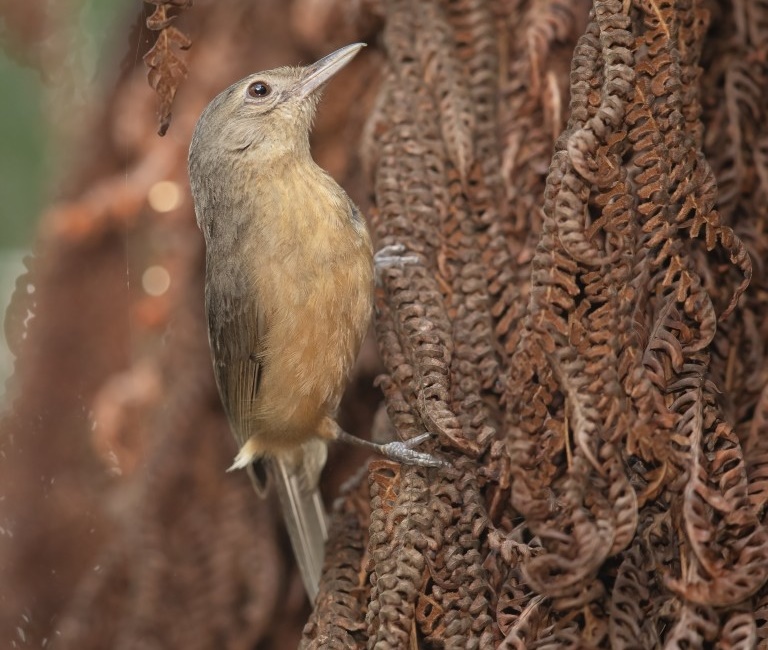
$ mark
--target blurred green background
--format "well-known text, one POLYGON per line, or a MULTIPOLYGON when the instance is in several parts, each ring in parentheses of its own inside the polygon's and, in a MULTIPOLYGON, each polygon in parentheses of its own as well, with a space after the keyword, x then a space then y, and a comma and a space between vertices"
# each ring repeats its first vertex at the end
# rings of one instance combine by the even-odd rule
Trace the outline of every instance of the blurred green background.
MULTIPOLYGON (((0 3, 0 309, 4 315, 18 274, 23 270, 22 258, 32 250, 37 224, 42 211, 56 196, 56 185, 69 165, 66 143, 51 107, 73 107, 91 101, 103 88, 103 82, 115 69, 115 61, 122 57, 127 44, 113 38, 116 22, 134 15, 144 6, 140 0, 75 0, 66 4, 51 0, 43 5, 49 38, 29 48, 51 48, 66 53, 55 62, 68 72, 64 77, 56 70, 47 71, 47 82, 41 70, 18 62, 18 53, 12 53, 18 34, 3 12, 8 10, 0 3)), ((4 402, 6 380, 12 371, 12 358, 6 346, 4 328, 0 328, 0 407, 4 402)), ((40 11, 40 3, 30 2, 30 10, 40 11)))
POLYGON ((31 241, 36 220, 47 197, 47 178, 49 174, 46 143, 47 128, 42 105, 42 85, 37 72, 20 66, 3 52, 0 56, 0 86, 3 90, 0 107, 0 204, 3 213, 0 222, 0 245, 4 251, 27 247, 31 241))

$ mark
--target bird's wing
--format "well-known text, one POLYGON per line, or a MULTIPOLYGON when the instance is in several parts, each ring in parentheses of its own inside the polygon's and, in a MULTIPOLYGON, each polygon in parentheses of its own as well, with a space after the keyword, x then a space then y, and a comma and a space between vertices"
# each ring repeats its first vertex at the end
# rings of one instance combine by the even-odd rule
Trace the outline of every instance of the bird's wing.
MULTIPOLYGON (((230 290, 225 292, 216 289, 217 285, 209 280, 206 284, 206 310, 208 315, 209 335, 216 381, 234 435, 241 448, 252 435, 258 435, 252 415, 263 375, 263 347, 268 324, 264 310, 260 308, 257 292, 243 281, 237 282, 233 280, 228 285, 230 290)), ((256 463, 265 463, 275 484, 287 529, 308 595, 313 599, 317 593, 322 567, 327 530, 326 514, 318 488, 319 475, 325 463, 326 453, 325 442, 318 439, 309 441, 289 457, 258 459, 256 463)), ((263 475, 250 463, 248 473, 257 494, 264 496, 267 487, 263 475)), ((209 272, 221 272, 209 268, 209 272)))
POLYGON ((255 291, 248 291, 246 277, 237 277, 237 270, 216 268, 208 261, 206 289, 206 309, 208 321, 209 340, 213 359, 214 374, 224 407, 231 424, 234 435, 240 447, 253 435, 251 412, 257 397, 262 375, 263 349, 267 326, 266 320, 255 291), (213 276, 228 272, 226 290, 219 288, 222 283, 217 283, 213 276))

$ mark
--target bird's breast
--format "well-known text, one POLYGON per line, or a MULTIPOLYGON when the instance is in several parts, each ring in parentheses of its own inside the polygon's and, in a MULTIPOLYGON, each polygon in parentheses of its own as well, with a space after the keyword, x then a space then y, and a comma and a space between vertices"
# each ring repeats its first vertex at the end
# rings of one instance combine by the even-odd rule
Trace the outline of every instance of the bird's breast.
POLYGON ((266 317, 267 331, 264 348, 264 374, 258 410, 268 418, 270 413, 291 414, 292 421, 284 423, 295 428, 316 424, 317 419, 332 412, 337 406, 371 317, 373 283, 372 246, 364 223, 354 218, 351 203, 340 188, 306 187, 288 184, 276 190, 262 208, 273 214, 261 214, 257 236, 249 239, 254 250, 248 252, 253 284, 266 317))

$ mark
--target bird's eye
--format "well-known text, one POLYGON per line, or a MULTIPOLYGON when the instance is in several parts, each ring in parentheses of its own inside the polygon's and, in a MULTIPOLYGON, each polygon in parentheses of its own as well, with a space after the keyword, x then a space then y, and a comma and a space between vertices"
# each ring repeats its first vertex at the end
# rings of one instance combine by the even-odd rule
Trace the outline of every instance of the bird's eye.
POLYGON ((249 96, 255 98, 262 98, 267 96, 271 93, 271 89, 269 85, 262 81, 256 81, 248 86, 248 90, 247 91, 249 96))

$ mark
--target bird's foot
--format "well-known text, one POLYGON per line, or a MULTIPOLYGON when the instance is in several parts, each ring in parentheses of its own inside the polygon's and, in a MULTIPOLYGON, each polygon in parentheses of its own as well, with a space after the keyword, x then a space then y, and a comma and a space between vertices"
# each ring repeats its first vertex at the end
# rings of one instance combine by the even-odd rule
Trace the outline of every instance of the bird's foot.
POLYGON ((385 246, 375 253, 374 258, 374 266, 377 284, 381 284, 381 274, 385 269, 393 267, 403 267, 408 264, 418 263, 419 257, 413 254, 405 255, 406 247, 399 243, 385 246))
POLYGON ((428 453, 416 451, 414 448, 429 438, 431 434, 427 432, 419 435, 406 441, 396 441, 379 445, 381 454, 392 460, 403 464, 416 465, 424 467, 447 467, 448 463, 428 453))
POLYGON ((368 448, 396 462, 403 464, 427 467, 449 467, 448 463, 428 453, 416 451, 414 447, 418 446, 430 437, 431 433, 424 433, 406 441, 396 441, 388 443, 380 444, 358 438, 338 428, 337 438, 342 441, 368 448))

